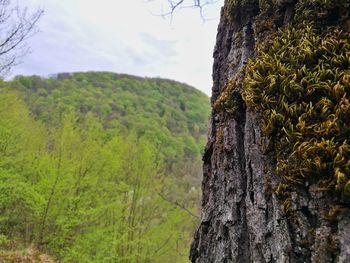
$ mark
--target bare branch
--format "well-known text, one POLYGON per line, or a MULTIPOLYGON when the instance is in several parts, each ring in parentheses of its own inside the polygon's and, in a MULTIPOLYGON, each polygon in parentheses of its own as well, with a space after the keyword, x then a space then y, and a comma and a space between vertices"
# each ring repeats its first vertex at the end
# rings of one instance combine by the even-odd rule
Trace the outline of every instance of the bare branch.
POLYGON ((185 211, 190 215, 195 218, 198 219, 200 218, 198 216, 194 214, 182 204, 181 204, 177 201, 173 201, 168 199, 160 193, 157 194, 165 201, 176 206, 185 211))
POLYGON ((0 0, 0 75, 4 76, 15 64, 20 62, 19 59, 29 52, 29 48, 26 45, 25 41, 30 37, 37 32, 36 25, 43 13, 42 8, 32 13, 28 13, 27 8, 21 8, 17 5, 11 5, 11 0, 0 0))
MULTIPOLYGON (((207 20, 204 15, 203 10, 207 5, 214 4, 219 2, 223 0, 167 0, 167 3, 168 9, 164 11, 163 8, 159 16, 160 16, 164 18, 169 18, 172 20, 174 14, 177 10, 191 8, 195 8, 199 9, 199 13, 203 21, 207 20)), ((156 0, 144 0, 147 2, 153 2, 156 0)))

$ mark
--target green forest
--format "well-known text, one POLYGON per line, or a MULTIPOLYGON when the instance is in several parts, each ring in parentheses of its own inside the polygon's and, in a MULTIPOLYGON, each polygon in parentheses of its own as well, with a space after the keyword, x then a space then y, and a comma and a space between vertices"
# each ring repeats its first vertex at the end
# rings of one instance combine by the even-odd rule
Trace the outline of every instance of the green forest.
POLYGON ((188 262, 188 250, 198 219, 200 202, 201 156, 205 144, 208 118, 210 111, 209 98, 201 92, 185 84, 158 78, 143 78, 106 72, 90 72, 86 73, 62 73, 47 78, 18 76, 11 82, 0 82, 0 262, 10 262, 15 253, 24 253, 27 248, 31 247, 49 255, 53 261, 66 262, 170 262, 188 262))

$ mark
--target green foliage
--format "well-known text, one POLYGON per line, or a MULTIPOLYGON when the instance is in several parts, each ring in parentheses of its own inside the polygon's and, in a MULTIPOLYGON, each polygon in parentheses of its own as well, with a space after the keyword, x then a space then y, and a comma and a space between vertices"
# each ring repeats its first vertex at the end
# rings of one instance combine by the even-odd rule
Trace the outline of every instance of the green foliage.
MULTIPOLYGON (((145 79, 109 73, 77 73, 70 76, 61 76, 57 79, 43 79, 36 77, 20 77, 12 83, 1 83, 0 100, 0 249, 6 249, 9 242, 16 242, 18 250, 33 244, 63 262, 167 262, 170 257, 172 262, 187 262, 188 249, 197 220, 199 192, 200 151, 204 145, 206 122, 209 111, 208 98, 188 86, 171 81, 156 79, 145 79)), ((0 261, 11 255, 0 251, 0 261)))
MULTIPOLYGON (((291 187, 306 186, 313 183, 317 183, 320 189, 341 197, 347 201, 350 196, 350 146, 349 142, 350 130, 350 70, 350 34, 333 27, 321 34, 312 26, 303 25, 298 29, 288 27, 280 31, 273 40, 265 42, 259 47, 256 58, 248 63, 243 82, 245 100, 249 106, 261 112, 264 120, 263 130, 270 140, 269 149, 276 151, 277 161, 277 173, 282 177, 282 183, 276 192, 287 201, 288 197, 284 194, 291 187)), ((288 201, 284 204, 288 209, 288 201)))
POLYGON ((199 161, 203 146, 198 143, 206 138, 207 121, 210 110, 209 100, 207 96, 189 86, 173 81, 160 79, 142 78, 105 72, 91 72, 87 73, 59 74, 57 78, 43 79, 36 77, 17 77, 17 81, 13 85, 16 89, 20 89, 25 95, 25 99, 33 112, 40 120, 51 124, 58 119, 60 114, 74 110, 78 111, 81 115, 91 112, 94 116, 98 117, 105 128, 119 128, 123 132, 128 133, 131 129, 141 136, 146 137, 161 148, 162 153, 172 162, 182 158, 186 151, 186 144, 190 138, 193 147, 190 157, 199 161))

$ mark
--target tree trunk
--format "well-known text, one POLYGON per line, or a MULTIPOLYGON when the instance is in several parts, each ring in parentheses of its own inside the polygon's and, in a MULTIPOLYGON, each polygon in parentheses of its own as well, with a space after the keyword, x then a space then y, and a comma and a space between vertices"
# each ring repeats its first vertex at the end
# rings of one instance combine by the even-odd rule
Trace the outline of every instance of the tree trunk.
MULTIPOLYGON (((246 105, 240 91, 230 94, 238 107, 234 116, 224 111, 217 110, 213 107, 207 144, 203 158, 204 163, 202 189, 203 193, 201 223, 195 235, 191 249, 190 258, 192 262, 328 262, 350 262, 350 215, 347 211, 337 214, 331 221, 327 216, 330 204, 334 201, 327 193, 312 191, 317 185, 311 185, 307 191, 295 191, 291 192, 294 217, 287 217, 281 207, 281 202, 275 195, 275 190, 281 179, 275 174, 276 166, 274 152, 264 153, 261 146, 268 140, 263 135, 261 127, 261 117, 257 112, 246 105)), ((218 28, 217 41, 214 53, 212 106, 223 91, 229 80, 240 79, 240 71, 255 54, 256 43, 269 34, 256 30, 259 26, 256 17, 261 15, 261 1, 252 1, 249 5, 238 4, 233 8, 229 8, 230 3, 240 1, 226 1, 221 13, 221 20, 218 28)), ((292 21, 297 1, 284 1, 284 6, 279 9, 279 16, 266 31, 272 32, 292 21)))

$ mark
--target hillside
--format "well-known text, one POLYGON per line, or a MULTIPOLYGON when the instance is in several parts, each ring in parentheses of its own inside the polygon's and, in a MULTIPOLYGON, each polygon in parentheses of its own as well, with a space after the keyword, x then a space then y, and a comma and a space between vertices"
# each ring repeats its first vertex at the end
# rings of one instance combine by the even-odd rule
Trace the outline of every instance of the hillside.
POLYGON ((174 262, 187 262, 188 248, 197 220, 200 190, 201 156, 206 136, 207 122, 210 110, 208 97, 190 86, 173 81, 155 78, 143 78, 106 72, 89 72, 85 73, 62 73, 47 79, 36 77, 17 77, 13 82, 1 83, 0 98, 0 151, 2 157, 0 163, 0 232, 0 245, 2 250, 25 248, 32 245, 62 262, 161 262, 172 257, 174 262))
POLYGON ((39 77, 17 77, 13 85, 19 90, 25 94, 25 99, 33 114, 42 121, 51 123, 57 119, 57 115, 73 109, 83 115, 90 112, 101 120, 106 129, 119 127, 124 133, 133 130, 162 147, 168 158, 181 158, 184 154, 188 158, 199 159, 201 150, 206 140, 207 123, 210 110, 209 99, 206 95, 190 86, 169 80, 153 78, 143 78, 106 72, 91 72, 87 73, 61 73, 49 79, 43 79, 39 77))

